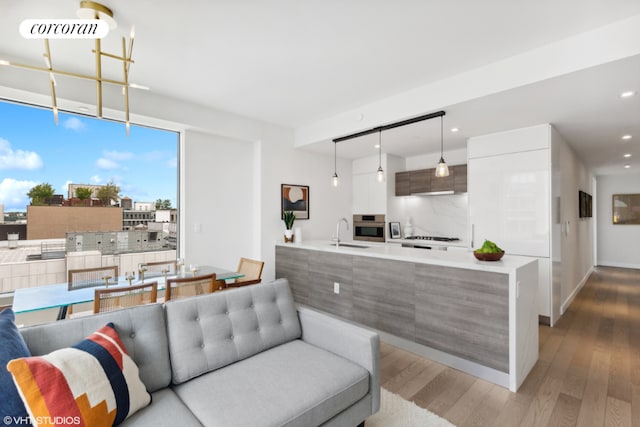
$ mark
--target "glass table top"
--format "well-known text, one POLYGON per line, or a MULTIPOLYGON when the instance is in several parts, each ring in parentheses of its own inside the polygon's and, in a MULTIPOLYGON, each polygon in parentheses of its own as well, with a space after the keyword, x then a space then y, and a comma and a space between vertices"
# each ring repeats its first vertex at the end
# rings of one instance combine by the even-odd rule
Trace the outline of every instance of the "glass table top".
MULTIPOLYGON (((28 288, 15 289, 13 300, 13 312, 21 313, 53 308, 58 308, 74 304, 84 303, 93 301, 96 289, 106 288, 104 286, 88 287, 69 291, 67 282, 28 288)), ((212 266, 200 266, 194 275, 190 271, 166 276, 170 278, 179 278, 206 275, 216 273, 216 280, 227 280, 244 277, 244 274, 212 266)), ((141 282, 135 279, 130 282, 126 277, 121 276, 116 279, 110 279, 109 288, 127 286, 131 284, 137 284, 141 282)), ((145 276, 145 283, 157 281, 159 290, 163 290, 165 286, 165 277, 161 273, 151 275, 147 272, 145 276)))

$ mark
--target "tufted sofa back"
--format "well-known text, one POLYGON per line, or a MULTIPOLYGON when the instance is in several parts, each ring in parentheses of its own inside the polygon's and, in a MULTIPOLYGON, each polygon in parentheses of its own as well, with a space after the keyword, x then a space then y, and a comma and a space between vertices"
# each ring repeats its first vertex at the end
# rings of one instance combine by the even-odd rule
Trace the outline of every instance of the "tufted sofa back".
POLYGON ((165 304, 165 313, 172 371, 172 380, 174 384, 179 384, 202 374, 222 367, 246 358, 270 348, 301 337, 301 328, 287 279, 279 279, 274 281, 186 299, 170 301, 165 304))
POLYGON ((35 356, 44 355, 56 350, 74 345, 108 323, 113 322, 127 351, 139 368, 140 378, 150 393, 168 386, 171 382, 169 357, 163 310, 161 304, 150 304, 142 306, 51 323, 24 328, 20 330, 31 353, 35 356))

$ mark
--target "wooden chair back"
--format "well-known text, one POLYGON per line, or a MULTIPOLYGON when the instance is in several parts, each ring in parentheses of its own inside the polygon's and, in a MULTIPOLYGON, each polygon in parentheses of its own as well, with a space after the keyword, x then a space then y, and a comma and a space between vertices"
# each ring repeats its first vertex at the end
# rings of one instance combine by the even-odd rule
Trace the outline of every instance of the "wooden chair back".
POLYGON ((150 282, 150 283, 128 286, 100 289, 95 289, 94 308, 94 313, 106 312, 139 305, 153 303, 157 302, 157 290, 158 286, 157 282, 150 282))
POLYGON ((238 267, 237 271, 244 274, 244 276, 235 280, 236 281, 227 285, 229 287, 236 287, 259 283, 261 282, 261 276, 264 266, 264 262, 247 258, 241 258, 238 267))
POLYGON ((206 275, 180 278, 173 278, 167 279, 167 283, 165 289, 165 302, 171 300, 195 296, 214 292, 216 288, 216 273, 206 275))
POLYGON ((170 260, 168 261, 149 262, 139 265, 145 268, 144 277, 147 278, 157 277, 161 276, 166 273, 168 275, 177 275, 177 260, 170 260))
POLYGON ((84 288, 100 286, 105 285, 107 276, 111 282, 111 283, 116 282, 119 274, 118 266, 107 266, 103 267, 68 270, 68 291, 84 288))

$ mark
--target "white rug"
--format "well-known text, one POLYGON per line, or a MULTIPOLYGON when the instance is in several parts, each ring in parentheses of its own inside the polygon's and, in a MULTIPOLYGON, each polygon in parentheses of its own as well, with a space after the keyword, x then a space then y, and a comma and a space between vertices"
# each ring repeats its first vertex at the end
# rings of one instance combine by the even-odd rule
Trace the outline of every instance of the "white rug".
POLYGON ((365 427, 426 427, 430 426, 439 427, 456 427, 446 420, 431 412, 418 406, 414 403, 406 400, 398 395, 381 388, 381 407, 378 413, 368 418, 365 423, 365 427))

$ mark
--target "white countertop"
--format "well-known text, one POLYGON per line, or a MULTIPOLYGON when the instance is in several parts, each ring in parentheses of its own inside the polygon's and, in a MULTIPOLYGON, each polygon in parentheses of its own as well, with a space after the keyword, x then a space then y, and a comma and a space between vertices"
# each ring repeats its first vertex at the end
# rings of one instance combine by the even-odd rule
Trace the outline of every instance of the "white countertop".
POLYGON ((335 243, 327 240, 320 240, 297 243, 287 243, 277 242, 277 246, 329 252, 361 256, 373 257, 403 261, 477 270, 500 273, 510 273, 523 266, 535 261, 535 258, 505 254, 500 261, 480 261, 476 259, 470 249, 466 251, 461 250, 449 251, 430 250, 410 248, 406 248, 394 243, 379 243, 358 241, 342 243, 364 246, 367 248, 358 248, 343 246, 336 248, 335 243))

